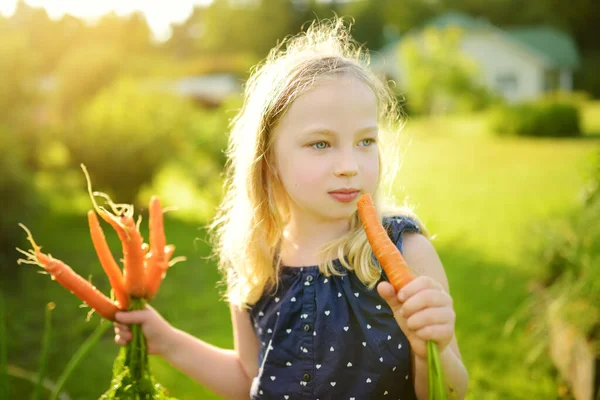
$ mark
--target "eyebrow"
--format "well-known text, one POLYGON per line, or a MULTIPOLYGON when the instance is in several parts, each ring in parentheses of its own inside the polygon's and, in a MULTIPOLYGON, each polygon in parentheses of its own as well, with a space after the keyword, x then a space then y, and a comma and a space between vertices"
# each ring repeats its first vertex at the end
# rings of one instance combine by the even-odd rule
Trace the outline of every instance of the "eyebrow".
MULTIPOLYGON (((337 132, 334 131, 329 129, 323 128, 318 128, 313 130, 307 131, 302 135, 304 136, 321 134, 327 136, 336 136, 337 132)), ((355 132, 355 135, 357 135, 373 131, 378 131, 380 127, 376 126, 370 126, 372 127, 368 127, 358 130, 360 131, 355 132)))

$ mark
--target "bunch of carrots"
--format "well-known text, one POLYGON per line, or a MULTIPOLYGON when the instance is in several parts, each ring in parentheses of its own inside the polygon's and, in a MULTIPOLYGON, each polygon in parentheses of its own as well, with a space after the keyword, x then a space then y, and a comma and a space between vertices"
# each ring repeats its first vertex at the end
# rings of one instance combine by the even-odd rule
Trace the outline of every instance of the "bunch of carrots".
MULTIPOLYGON (((149 207, 149 245, 144 243, 140 230, 141 216, 134 223, 134 212, 133 205, 125 204, 115 204, 106 193, 92 191, 91 181, 86 167, 82 164, 94 210, 90 210, 87 215, 92 241, 99 260, 109 280, 114 296, 114 300, 106 296, 62 261, 42 252, 41 247, 36 244, 30 231, 23 224, 19 224, 25 231, 33 249, 28 251, 18 250, 28 258, 18 259, 18 263, 39 265, 56 281, 87 304, 91 309, 90 314, 95 311, 104 319, 114 322, 116 311, 137 310, 145 308, 145 304, 154 298, 169 268, 179 261, 185 260, 184 256, 171 259, 175 249, 174 245, 166 245, 163 218, 164 211, 157 196, 152 197, 149 207), (123 272, 116 262, 110 250, 96 214, 113 227, 122 243, 123 261, 123 272), (96 204, 95 196, 99 196, 105 199, 111 210, 96 204)), ((148 356, 145 339, 139 325, 132 325, 132 339, 127 345, 122 347, 113 365, 113 374, 110 389, 101 396, 102 400, 115 399, 148 400, 169 399, 164 388, 155 381, 149 369, 148 356)))
MULTIPOLYGON (((378 261, 385 273, 389 281, 397 292, 416 277, 407 264, 404 258, 396 246, 389 237, 379 218, 378 214, 371 197, 369 193, 364 193, 357 202, 358 212, 368 240, 375 255, 378 261)), ((427 340, 428 364, 429 400, 447 400, 447 395, 439 353, 438 345, 435 341, 427 340)))

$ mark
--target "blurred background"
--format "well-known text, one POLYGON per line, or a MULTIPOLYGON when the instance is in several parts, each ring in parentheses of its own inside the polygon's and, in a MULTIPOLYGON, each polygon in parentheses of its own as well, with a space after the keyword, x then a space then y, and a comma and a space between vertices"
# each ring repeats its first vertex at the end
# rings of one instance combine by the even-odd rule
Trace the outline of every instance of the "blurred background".
MULTIPOLYGON (((394 189, 399 200, 406 199, 427 226, 447 272, 457 314, 457 337, 470 378, 468 399, 593 399, 598 389, 600 334, 600 65, 600 2, 593 0, 490 0, 485 2, 470 0, 221 0, 153 2, 133 1, 0 0, 0 314, 0 398, 29 399, 40 376, 44 378, 41 398, 46 398, 74 355, 101 322, 96 314, 86 323, 87 308, 34 265, 17 265, 18 248, 29 249, 19 222, 31 229, 38 243, 108 294, 108 282, 94 252, 85 215, 91 207, 80 163, 87 165, 95 189, 109 193, 118 203, 133 203, 143 219, 142 231, 147 238, 146 209, 151 193, 160 195, 165 205, 179 208, 166 214, 165 227, 168 242, 177 245, 176 255, 188 257, 170 270, 153 305, 172 324, 218 347, 233 348, 229 309, 219 298, 218 274, 204 230, 221 198, 228 123, 240 106, 240 92, 252 66, 284 37, 316 18, 353 17, 353 36, 371 51, 371 68, 393 85, 407 118, 401 136, 404 156, 394 189), (47 327, 45 309, 48 302, 56 304, 47 327), (51 346, 43 352, 43 340, 51 346)), ((118 349, 110 329, 101 336, 63 385, 62 399, 94 399, 107 390, 118 349)), ((217 399, 215 395, 154 356, 150 363, 157 380, 179 399, 217 399)), ((116 233, 103 225, 115 257, 122 255, 116 233)))

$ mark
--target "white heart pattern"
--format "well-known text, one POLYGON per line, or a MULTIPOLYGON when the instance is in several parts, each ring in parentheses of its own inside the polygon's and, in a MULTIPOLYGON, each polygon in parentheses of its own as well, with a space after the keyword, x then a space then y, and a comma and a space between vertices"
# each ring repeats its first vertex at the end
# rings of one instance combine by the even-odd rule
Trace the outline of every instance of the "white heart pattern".
POLYGON ((347 367, 352 367, 352 363, 350 362, 348 362, 347 367))
POLYGON ((321 364, 316 364, 316 368, 319 369, 321 368, 321 364))
POLYGON ((346 325, 343 329, 346 331, 348 331, 349 327, 347 326, 346 325))
POLYGON ((328 282, 328 280, 326 277, 323 282, 326 283, 328 282))
POLYGON ((371 325, 369 324, 367 324, 367 329, 371 329, 371 325))
POLYGON ((363 347, 366 347, 366 342, 362 342, 363 347))
POLYGON ((338 292, 338 297, 342 297, 342 294, 338 292))
POLYGON ((387 340, 390 340, 391 338, 391 337, 389 334, 387 337, 387 340))
POLYGON ((289 334, 292 330, 293 329, 288 329, 290 328, 286 329, 286 332, 289 334))
POLYGON ((280 298, 278 297, 277 298, 276 296, 275 301, 277 304, 280 300, 280 298))
POLYGON ((379 361, 380 359, 380 362, 383 362, 383 357, 380 357, 379 361))
POLYGON ((357 291, 355 294, 354 292, 355 297, 359 297, 359 293, 357 291))
POLYGON ((324 315, 328 315, 326 316, 330 315, 330 310, 326 310, 324 313, 326 314, 324 315))
POLYGON ((276 376, 271 376, 270 378, 273 382, 276 378, 276 376))
POLYGON ((366 383, 371 383, 372 382, 370 378, 367 378, 366 381, 366 383))
POLYGON ((286 365, 288 366, 291 366, 292 364, 292 363, 288 361, 287 363, 286 361, 286 365))
POLYGON ((296 298, 294 297, 292 297, 290 301, 292 302, 296 302, 296 298))
POLYGON ((384 395, 387 395, 388 393, 388 391, 386 391, 385 390, 384 395))
POLYGON ((284 395, 285 400, 286 399, 289 399, 289 395, 284 395))
POLYGON ((336 384, 336 382, 330 382, 331 386, 335 386, 336 384))
POLYGON ((332 352, 334 351, 334 347, 332 345, 330 348, 331 353, 332 352))
POLYGON ((395 371, 397 367, 395 367, 397 366, 393 367, 392 371, 395 371))

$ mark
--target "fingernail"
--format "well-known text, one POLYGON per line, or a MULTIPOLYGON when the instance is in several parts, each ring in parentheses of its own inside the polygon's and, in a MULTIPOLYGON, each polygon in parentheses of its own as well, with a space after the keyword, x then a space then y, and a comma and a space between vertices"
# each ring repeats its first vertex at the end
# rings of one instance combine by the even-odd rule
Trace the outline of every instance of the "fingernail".
POLYGON ((401 291, 399 294, 399 298, 401 302, 402 301, 403 302, 406 298, 406 293, 401 291))

